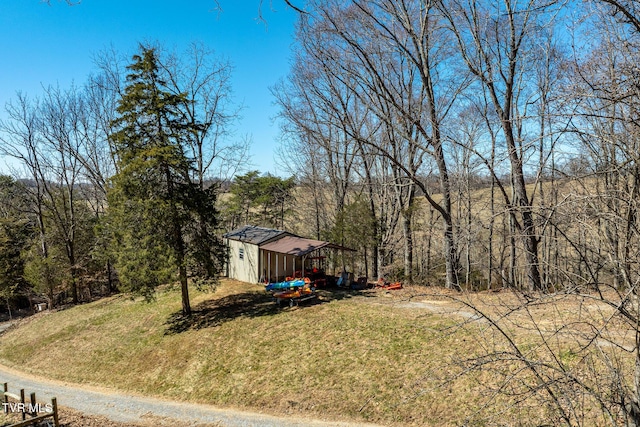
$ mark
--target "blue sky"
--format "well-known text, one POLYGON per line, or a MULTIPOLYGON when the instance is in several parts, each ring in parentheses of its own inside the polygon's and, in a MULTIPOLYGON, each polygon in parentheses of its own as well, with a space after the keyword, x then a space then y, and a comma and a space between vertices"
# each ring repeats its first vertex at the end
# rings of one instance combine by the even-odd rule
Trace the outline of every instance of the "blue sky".
POLYGON ((92 57, 112 45, 121 54, 133 54, 139 41, 156 41, 168 48, 181 50, 193 41, 202 42, 221 56, 229 59, 234 66, 233 87, 236 102, 244 104, 243 118, 236 130, 238 137, 247 134, 252 136, 252 167, 263 172, 277 173, 274 158, 279 126, 271 120, 277 111, 268 88, 288 74, 296 13, 279 0, 263 1, 262 14, 267 23, 258 21, 260 0, 218 0, 223 11, 216 11, 216 0, 191 0, 182 2, 161 0, 85 0, 74 6, 69 6, 63 1, 51 0, 50 4, 37 0, 0 0, 0 111, 2 118, 5 105, 19 90, 35 97, 40 94, 42 86, 55 85, 66 88, 75 82, 81 85, 95 68, 92 57))

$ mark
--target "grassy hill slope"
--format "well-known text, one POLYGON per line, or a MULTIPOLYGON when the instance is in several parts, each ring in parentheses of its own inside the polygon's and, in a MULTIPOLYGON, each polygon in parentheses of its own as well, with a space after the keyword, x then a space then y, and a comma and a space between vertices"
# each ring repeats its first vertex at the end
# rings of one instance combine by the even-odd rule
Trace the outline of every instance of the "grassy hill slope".
POLYGON ((168 288, 158 292, 156 301, 149 303, 118 296, 57 312, 39 314, 0 336, 0 362, 35 374, 66 381, 109 387, 125 391, 274 413, 406 425, 458 425, 466 419, 504 411, 511 417, 528 417, 539 412, 537 408, 515 407, 494 400, 490 408, 478 409, 484 398, 482 392, 491 378, 473 374, 446 382, 442 380, 456 374, 455 360, 461 355, 473 354, 477 345, 469 329, 452 328, 457 320, 422 310, 389 304, 389 299, 374 291, 358 295, 342 294, 325 295, 318 303, 297 308, 278 308, 258 286, 225 280, 215 293, 194 293, 192 303, 195 313, 192 319, 180 318, 180 289, 168 288))

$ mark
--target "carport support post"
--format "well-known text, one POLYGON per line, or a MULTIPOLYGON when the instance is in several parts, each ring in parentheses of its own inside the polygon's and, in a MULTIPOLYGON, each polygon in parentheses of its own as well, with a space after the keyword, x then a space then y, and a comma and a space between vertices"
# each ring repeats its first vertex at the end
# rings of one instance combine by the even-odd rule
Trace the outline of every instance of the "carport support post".
POLYGON ((268 283, 271 283, 271 269, 270 271, 271 263, 271 252, 268 252, 267 259, 268 257, 268 283))

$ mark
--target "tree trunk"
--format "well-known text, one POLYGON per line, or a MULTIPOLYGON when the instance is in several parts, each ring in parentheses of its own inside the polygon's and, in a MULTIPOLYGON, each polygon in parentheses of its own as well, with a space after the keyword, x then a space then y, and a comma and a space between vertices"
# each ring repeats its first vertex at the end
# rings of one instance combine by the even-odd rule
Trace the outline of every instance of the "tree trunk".
POLYGON ((526 269, 526 273, 530 290, 539 290, 542 288, 539 268, 538 247, 538 238, 534 221, 531 203, 527 195, 527 191, 524 176, 522 160, 518 154, 511 117, 512 85, 508 84, 507 108, 498 111, 501 118, 508 150, 514 189, 514 203, 519 209, 522 221, 522 236, 525 253, 526 269))
POLYGON ((377 278, 383 278, 384 276, 382 269, 383 264, 384 266, 385 260, 385 250, 379 245, 377 249, 378 249, 378 254, 377 256, 379 261, 378 263, 378 267, 376 271, 377 278))
POLYGON ((185 246, 179 222, 174 216, 174 237, 176 245, 176 255, 179 271, 179 280, 181 285, 182 307, 183 315, 187 316, 191 315, 191 311, 188 286, 186 266, 185 263, 185 246))
POLYGON ((73 304, 79 304, 79 298, 77 280, 77 276, 75 254, 75 249, 73 241, 67 241, 66 246, 68 259, 70 264, 71 288, 73 304))
POLYGON ((112 273, 112 269, 111 262, 107 259, 106 266, 107 277, 108 293, 112 293, 118 290, 116 288, 115 285, 115 281, 113 280, 112 273))
POLYGON ((403 209, 402 214, 403 236, 405 244, 404 251, 404 275, 406 280, 412 283, 413 275, 413 254, 414 250, 412 225, 413 209, 413 202, 415 190, 415 184, 410 184, 410 185, 406 209, 403 209))
POLYGON ((403 211, 402 218, 403 229, 404 247, 404 273, 405 279, 411 282, 413 274, 412 275, 413 257, 413 245, 411 225, 411 214, 403 211))
POLYGON ((445 253, 446 275, 446 287, 449 289, 460 289, 459 280, 459 260, 454 238, 454 230, 451 218, 444 220, 445 226, 444 240, 445 242, 445 253))
POLYGON ((430 207, 429 212, 429 218, 428 222, 429 226, 427 240, 426 266, 427 274, 430 275, 431 273, 432 267, 431 254, 432 240, 434 221, 434 215, 435 211, 434 211, 433 207, 430 207))
POLYGON ((494 268, 493 257, 494 259, 493 250, 494 227, 495 225, 495 188, 496 184, 495 181, 495 177, 492 176, 491 183, 490 218, 488 234, 488 269, 487 273, 488 281, 488 289, 491 289, 493 284, 493 272, 494 268))
POLYGON ((175 254, 179 272, 179 279, 181 286, 182 308, 183 315, 187 316, 191 316, 191 310, 189 296, 186 267, 185 262, 185 244, 177 206, 175 200, 175 191, 173 178, 168 167, 165 165, 165 178, 167 182, 167 194, 170 204, 172 223, 172 237, 175 254))

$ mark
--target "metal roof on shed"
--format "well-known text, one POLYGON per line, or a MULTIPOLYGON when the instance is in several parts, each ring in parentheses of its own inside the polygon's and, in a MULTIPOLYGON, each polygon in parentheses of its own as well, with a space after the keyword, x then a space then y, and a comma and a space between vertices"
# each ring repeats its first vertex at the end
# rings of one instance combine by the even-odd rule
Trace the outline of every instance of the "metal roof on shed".
POLYGON ((223 235, 223 237, 230 239, 249 243, 259 245, 280 236, 287 236, 292 234, 285 231, 254 226, 247 225, 243 227, 232 231, 223 235))
POLYGON ((315 250, 320 249, 325 247, 353 251, 352 249, 347 248, 327 242, 303 238, 295 236, 285 236, 260 246, 260 249, 274 252, 301 257, 315 250))

